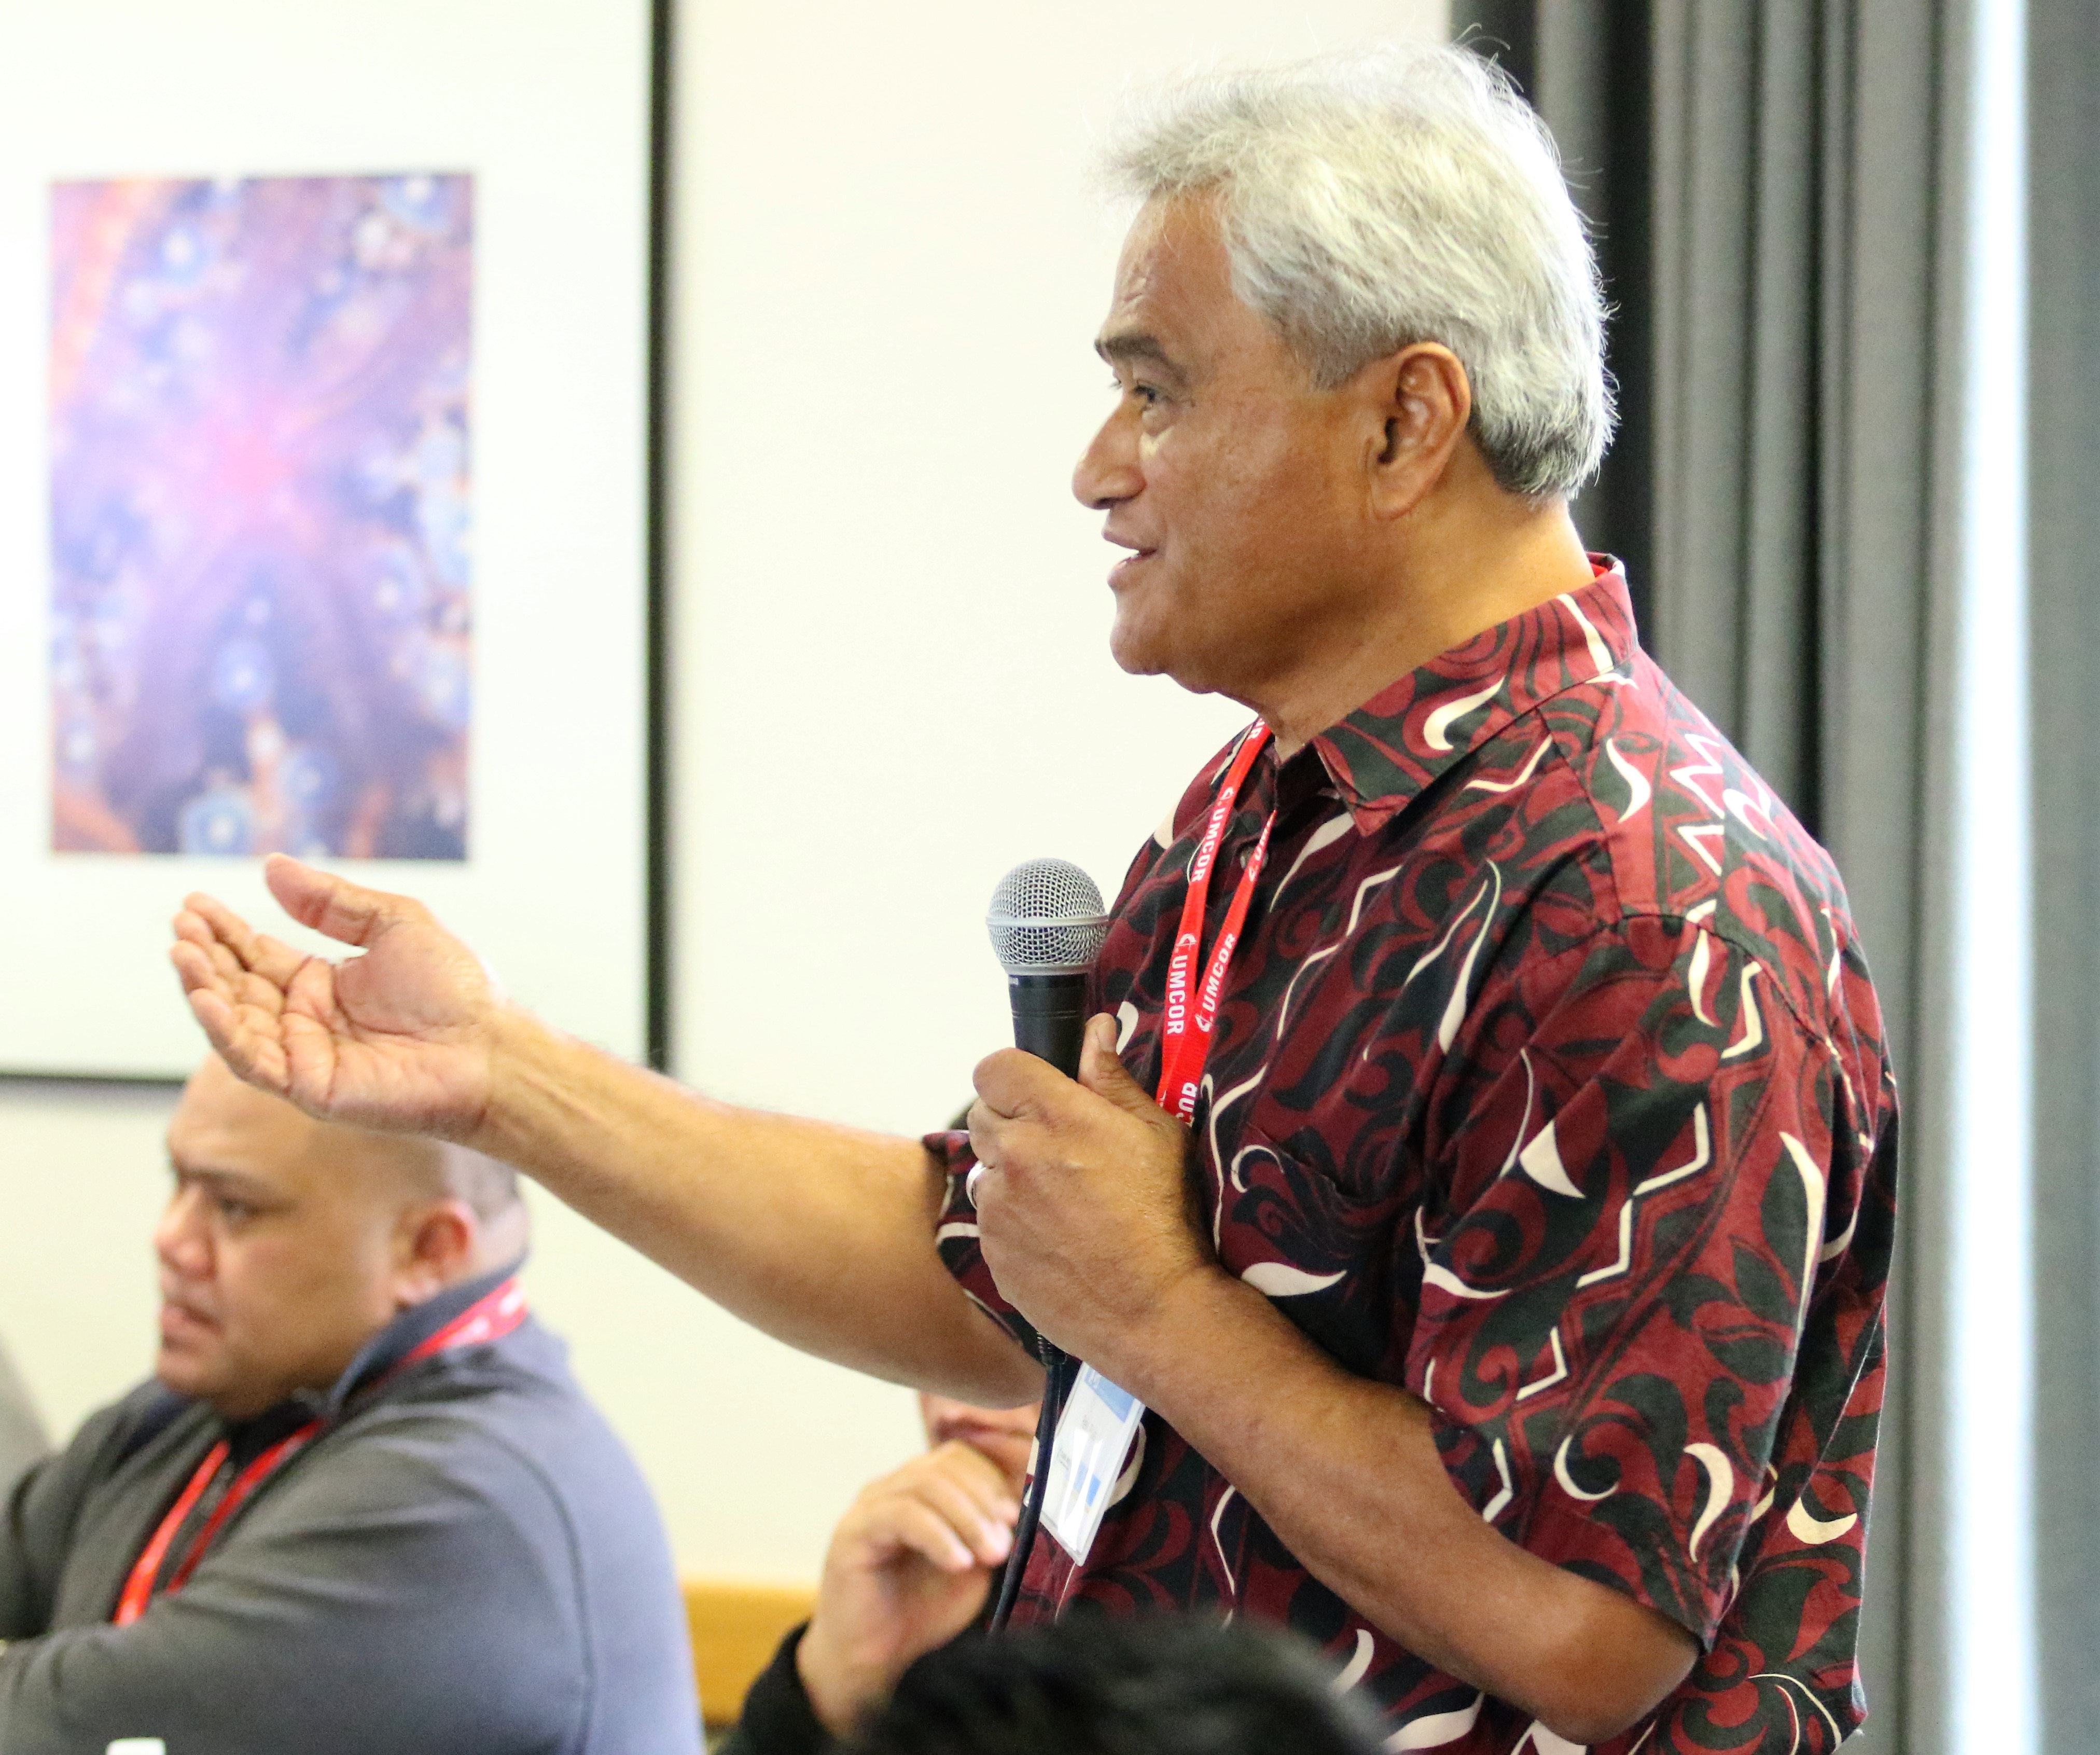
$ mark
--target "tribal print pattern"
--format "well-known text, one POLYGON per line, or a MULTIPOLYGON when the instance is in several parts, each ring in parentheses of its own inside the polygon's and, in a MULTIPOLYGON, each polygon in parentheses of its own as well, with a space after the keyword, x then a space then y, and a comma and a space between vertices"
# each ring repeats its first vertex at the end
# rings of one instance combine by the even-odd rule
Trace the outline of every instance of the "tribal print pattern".
MULTIPOLYGON (((1278 813, 1261 890, 1233 970, 1194 1121, 1193 1169, 1218 1256, 1352 1372, 1407 1388, 1429 1403, 1445 1466, 1462 1494, 1512 1541, 1670 1615, 1705 1645, 1690 1679, 1655 1716, 1594 1755, 1827 1755, 1864 1716, 1854 1660, 1895 1205, 1895 1094, 1875 997, 1832 864, 1758 778, 1637 647, 1623 578, 1601 563, 1595 581, 1479 636, 1395 684, 1287 762, 1256 761, 1220 858, 1236 874, 1272 807, 1278 813)), ((1086 1567, 1039 1542, 1021 1612, 1043 1616, 1079 1599, 1118 1609, 1212 1605, 1289 1623, 1323 1645, 1390 1714, 1392 1749, 1566 1755, 1572 1744, 1401 1649, 1304 1571, 1244 1499, 1156 1416, 1149 1415, 1086 1567)), ((1123 1058, 1147 1088, 1158 1079, 1162 986, 1192 851, 1229 749, 1205 771, 1130 871, 1095 974, 1096 1006, 1122 1019, 1123 1058)), ((966 1135, 929 1138, 955 1174, 940 1247, 963 1285, 1025 1342, 1032 1337, 985 1271, 960 1175, 969 1166, 966 1135)))

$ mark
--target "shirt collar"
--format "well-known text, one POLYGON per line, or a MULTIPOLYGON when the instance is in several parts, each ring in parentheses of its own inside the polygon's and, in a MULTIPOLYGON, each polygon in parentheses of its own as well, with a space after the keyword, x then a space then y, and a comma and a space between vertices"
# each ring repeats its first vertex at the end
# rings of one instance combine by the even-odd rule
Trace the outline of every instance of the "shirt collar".
POLYGON ((1310 743, 1361 832, 1368 834, 1383 828, 1431 783, 1523 714, 1568 688, 1626 672, 1638 644, 1630 598, 1621 564, 1606 556, 1592 555, 1593 578, 1587 586, 1549 599, 1451 648, 1379 692, 1310 743))
POLYGON ((324 1392, 303 1391, 293 1399, 305 1408, 309 1417, 318 1414, 334 1418, 357 1392, 387 1372, 417 1346, 503 1284, 523 1265, 522 1258, 479 1277, 453 1285, 402 1312, 368 1340, 330 1389, 324 1392))

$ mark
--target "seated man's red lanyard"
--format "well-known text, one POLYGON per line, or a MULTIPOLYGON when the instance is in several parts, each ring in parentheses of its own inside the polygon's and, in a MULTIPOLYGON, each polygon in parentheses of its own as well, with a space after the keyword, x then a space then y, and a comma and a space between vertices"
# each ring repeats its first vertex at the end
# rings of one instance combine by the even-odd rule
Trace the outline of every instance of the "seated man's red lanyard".
POLYGON ((1272 811, 1247 860, 1210 957, 1201 988, 1192 997, 1189 984, 1200 950, 1212 869, 1242 785, 1271 733, 1267 724, 1258 722, 1246 735, 1224 776, 1189 869, 1189 886, 1167 974, 1162 1032, 1162 1074, 1156 1101, 1185 1124, 1191 1122, 1211 1045, 1213 1030, 1229 966, 1247 916, 1276 820, 1272 811))
MULTIPOLYGON (((223 1439, 210 1450, 139 1556, 126 1580, 112 1620, 116 1625, 127 1625, 143 1614, 151 1601, 173 1540, 228 1459, 231 1447, 223 1439)), ((262 1484, 323 1431, 327 1422, 317 1418, 267 1448, 236 1476, 167 1580, 163 1594, 171 1595, 182 1589, 224 1524, 262 1484)), ((527 1315, 524 1294, 514 1279, 507 1280, 408 1353, 378 1381, 382 1384, 412 1365, 449 1350, 490 1342, 512 1333, 527 1315)))

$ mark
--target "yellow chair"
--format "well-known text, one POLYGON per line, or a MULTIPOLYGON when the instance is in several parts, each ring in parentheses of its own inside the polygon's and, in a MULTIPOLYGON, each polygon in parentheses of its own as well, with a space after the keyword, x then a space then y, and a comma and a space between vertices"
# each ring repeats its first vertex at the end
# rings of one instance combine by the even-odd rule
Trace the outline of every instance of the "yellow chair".
POLYGON ((683 1591, 704 1722, 712 1731, 736 1722, 750 1686, 770 1660, 783 1636, 810 1616, 815 1600, 814 1589, 706 1580, 687 1580, 683 1591))

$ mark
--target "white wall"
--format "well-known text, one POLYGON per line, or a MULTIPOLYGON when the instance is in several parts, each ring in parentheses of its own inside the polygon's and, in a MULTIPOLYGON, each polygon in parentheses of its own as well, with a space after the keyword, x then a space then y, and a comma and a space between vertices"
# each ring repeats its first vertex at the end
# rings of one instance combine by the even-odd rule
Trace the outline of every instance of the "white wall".
MULTIPOLYGON (((1292 10, 1258 0, 1025 0, 996 7, 924 0, 877 8, 831 0, 696 0, 682 18, 673 327, 677 1011, 681 1072, 717 1094, 911 1131, 938 1124, 966 1098, 972 1063, 1008 1033, 1000 983, 980 921, 999 873, 1042 851, 1077 859, 1112 891, 1131 853, 1242 714, 1118 675, 1106 656, 1108 550, 1065 486, 1075 452, 1106 405, 1105 376, 1088 347, 1105 301, 1118 228, 1085 188, 1088 157, 1120 92, 1180 68, 1445 29, 1445 0, 1317 0, 1292 10)), ((814 1574, 830 1523, 860 1480, 900 1459, 915 1441, 906 1395, 793 1355, 723 1317, 628 1252, 543 1200, 532 1293, 654 1481, 688 1571, 796 1579, 814 1574)), ((135 1377, 146 1359, 152 1296, 143 1238, 160 1193, 164 1093, 0 1085, 0 1324, 55 1424, 65 1425, 135 1377)))

